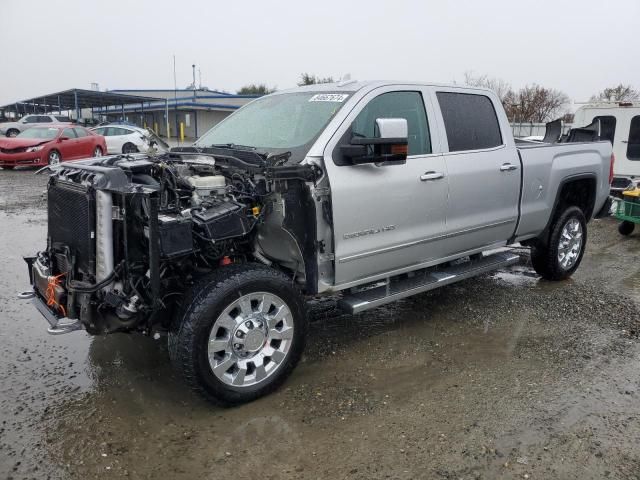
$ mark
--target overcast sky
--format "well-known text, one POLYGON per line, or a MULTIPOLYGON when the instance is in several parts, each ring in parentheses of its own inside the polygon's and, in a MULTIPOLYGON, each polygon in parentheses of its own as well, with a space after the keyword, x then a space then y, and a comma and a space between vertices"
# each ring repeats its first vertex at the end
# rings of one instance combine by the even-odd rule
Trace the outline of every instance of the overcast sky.
POLYGON ((466 71, 503 78, 517 88, 533 82, 565 91, 574 101, 587 100, 592 93, 622 82, 640 88, 640 36, 640 0, 531 0, 524 2, 510 0, 426 1, 395 0, 391 2, 334 0, 307 2, 299 0, 266 1, 116 0, 96 2, 89 0, 0 0, 0 105, 73 87, 89 88, 91 82, 98 82, 101 89, 173 88, 173 53, 176 57, 178 88, 185 88, 191 81, 191 63, 201 68, 203 85, 232 92, 249 83, 263 83, 282 89, 294 86, 302 71, 337 78, 349 73, 353 79, 403 79, 441 82, 462 81, 466 71))

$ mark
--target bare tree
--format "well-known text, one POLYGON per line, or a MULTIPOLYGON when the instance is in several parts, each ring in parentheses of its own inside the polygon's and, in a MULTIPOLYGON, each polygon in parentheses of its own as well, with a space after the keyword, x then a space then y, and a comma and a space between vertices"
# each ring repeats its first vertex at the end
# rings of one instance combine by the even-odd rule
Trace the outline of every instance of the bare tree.
POLYGON ((300 77, 300 81, 298 82, 298 86, 310 85, 326 83, 333 83, 334 81, 331 76, 327 77, 320 77, 313 74, 306 73, 302 73, 300 77))
POLYGON ((475 76, 472 71, 467 71, 464 73, 465 81, 464 79, 465 84, 469 86, 487 88, 494 91, 498 96, 501 101, 504 105, 505 99, 512 93, 512 86, 506 81, 498 78, 490 77, 487 75, 483 75, 475 76))
POLYGON ((518 91, 509 95, 505 100, 505 105, 508 116, 511 121, 524 122, 547 122, 560 117, 566 113, 570 99, 565 93, 555 89, 547 88, 534 84, 526 86, 518 91))
POLYGON ((264 95, 275 92, 276 90, 275 88, 271 88, 264 84, 250 84, 243 87, 237 91, 237 94, 242 95, 264 95))
POLYGON ((591 101, 614 101, 616 102, 640 100, 640 92, 632 87, 631 85, 627 85, 619 84, 618 86, 606 88, 597 94, 591 97, 591 101))

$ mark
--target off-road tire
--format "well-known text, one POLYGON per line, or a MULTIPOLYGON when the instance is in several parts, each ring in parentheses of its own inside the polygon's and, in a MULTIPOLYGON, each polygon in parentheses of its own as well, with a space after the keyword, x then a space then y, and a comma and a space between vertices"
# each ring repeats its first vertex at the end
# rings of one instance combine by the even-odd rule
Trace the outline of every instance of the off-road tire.
POLYGON ((546 280, 557 281, 564 280, 570 277, 580 265, 582 258, 584 254, 587 241, 587 232, 585 216, 580 208, 573 206, 569 206, 559 212, 555 217, 550 227, 549 240, 545 244, 539 243, 533 246, 531 250, 531 259, 532 265, 535 271, 546 280), (558 258, 559 243, 563 228, 570 220, 575 218, 579 222, 582 228, 582 241, 581 250, 576 261, 570 268, 564 269, 561 265, 558 258))
POLYGON ((635 224, 633 222, 627 221, 623 221, 618 225, 618 230, 621 235, 627 236, 632 234, 635 228, 635 224))
POLYGON ((172 363, 190 387, 210 402, 223 406, 230 406, 252 401, 273 391, 283 383, 299 361, 304 349, 307 331, 307 314, 304 300, 299 292, 292 284, 292 280, 281 272, 258 264, 243 264, 223 267, 197 281, 187 292, 181 306, 177 309, 168 338, 168 349, 172 363), (294 333, 291 346, 286 357, 275 372, 260 383, 251 386, 235 387, 224 383, 214 375, 209 362, 207 349, 210 333, 214 323, 222 311, 238 298, 252 292, 268 292, 276 295, 285 301, 292 314, 294 329, 294 333))

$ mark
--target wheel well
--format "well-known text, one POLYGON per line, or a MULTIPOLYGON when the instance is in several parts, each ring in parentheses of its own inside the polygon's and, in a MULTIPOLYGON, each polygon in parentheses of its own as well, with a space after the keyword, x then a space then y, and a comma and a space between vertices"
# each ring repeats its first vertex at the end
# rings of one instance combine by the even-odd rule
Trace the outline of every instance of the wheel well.
POLYGON ((575 206, 581 209, 588 223, 591 218, 595 204, 596 190, 596 180, 591 177, 585 177, 581 178, 571 179, 561 184, 554 207, 546 226, 539 236, 523 243, 528 246, 534 246, 538 244, 546 245, 548 241, 551 228, 557 218, 568 206, 575 206))
POLYGON ((554 214, 554 216, 562 211, 569 206, 576 206, 581 209, 588 222, 593 214, 596 194, 596 180, 593 178, 582 178, 569 181, 563 184, 559 193, 554 214))

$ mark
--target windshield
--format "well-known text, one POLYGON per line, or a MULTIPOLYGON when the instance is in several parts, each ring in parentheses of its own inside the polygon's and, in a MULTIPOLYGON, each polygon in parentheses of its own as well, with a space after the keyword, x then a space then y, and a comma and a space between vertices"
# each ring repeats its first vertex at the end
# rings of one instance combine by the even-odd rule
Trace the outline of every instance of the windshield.
POLYGON ((268 96, 255 100, 215 126, 201 137, 194 145, 201 147, 230 144, 254 147, 258 150, 271 153, 277 153, 299 149, 306 146, 318 137, 322 130, 345 102, 349 95, 345 93, 327 93, 305 92, 268 96))
POLYGON ((18 135, 17 138, 38 139, 54 139, 57 135, 59 130, 56 128, 32 128, 27 130, 26 130, 18 135))

